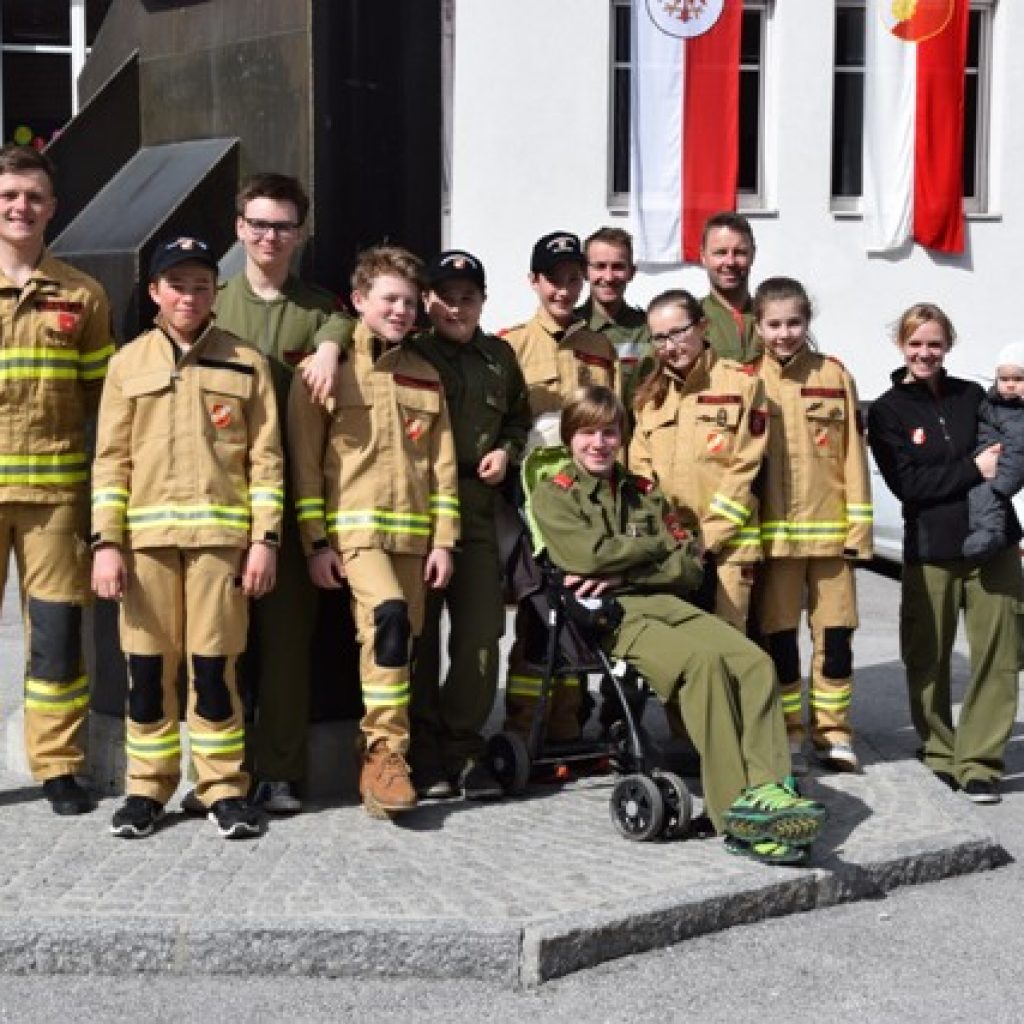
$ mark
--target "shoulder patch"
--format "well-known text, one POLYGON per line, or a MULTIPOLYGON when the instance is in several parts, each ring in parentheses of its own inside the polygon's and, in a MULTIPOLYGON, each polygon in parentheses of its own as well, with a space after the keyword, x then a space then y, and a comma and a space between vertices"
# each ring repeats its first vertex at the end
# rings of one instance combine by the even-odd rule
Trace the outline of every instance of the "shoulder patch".
POLYGON ((752 377, 757 376, 759 371, 760 359, 751 362, 738 364, 738 369, 746 375, 752 377))
POLYGON ((632 475, 631 479, 634 485, 641 494, 647 494, 654 489, 655 483, 651 479, 637 475, 632 475))
POLYGON ((574 486, 574 481, 571 476, 563 472, 561 472, 550 478, 552 483, 564 490, 569 490, 574 486))

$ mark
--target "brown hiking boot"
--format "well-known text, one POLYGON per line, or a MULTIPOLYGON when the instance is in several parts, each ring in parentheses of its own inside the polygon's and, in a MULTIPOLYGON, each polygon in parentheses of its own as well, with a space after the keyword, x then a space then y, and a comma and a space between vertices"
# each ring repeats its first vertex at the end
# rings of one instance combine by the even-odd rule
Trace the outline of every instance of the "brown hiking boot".
POLYGON ((384 818, 391 814, 406 811, 416 806, 417 798, 411 781, 409 768, 403 756, 387 747, 386 740, 378 740, 371 749, 363 755, 359 779, 359 789, 367 813, 374 817, 384 818))

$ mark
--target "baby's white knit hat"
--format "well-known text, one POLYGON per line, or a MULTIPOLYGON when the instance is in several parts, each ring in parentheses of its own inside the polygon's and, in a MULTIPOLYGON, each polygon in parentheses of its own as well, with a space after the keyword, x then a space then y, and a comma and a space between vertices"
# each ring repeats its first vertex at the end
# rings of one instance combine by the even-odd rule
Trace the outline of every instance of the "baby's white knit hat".
POLYGON ((1007 344, 1000 349, 996 362, 996 367, 1012 366, 1024 368, 1024 340, 1020 341, 1015 341, 1007 344))

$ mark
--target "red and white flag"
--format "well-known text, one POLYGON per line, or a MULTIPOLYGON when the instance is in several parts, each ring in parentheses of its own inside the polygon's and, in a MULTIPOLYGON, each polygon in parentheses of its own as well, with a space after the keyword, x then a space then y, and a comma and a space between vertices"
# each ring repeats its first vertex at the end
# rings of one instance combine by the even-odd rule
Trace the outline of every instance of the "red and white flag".
POLYGON ((866 7, 863 203, 867 251, 888 252, 902 248, 911 239, 926 247, 954 254, 964 250, 963 182, 964 87, 969 0, 868 0, 866 7))
POLYGON ((742 0, 632 0, 632 45, 630 169, 631 216, 637 260, 646 263, 697 262, 704 221, 713 213, 735 207, 738 166, 738 128, 740 41, 742 0))

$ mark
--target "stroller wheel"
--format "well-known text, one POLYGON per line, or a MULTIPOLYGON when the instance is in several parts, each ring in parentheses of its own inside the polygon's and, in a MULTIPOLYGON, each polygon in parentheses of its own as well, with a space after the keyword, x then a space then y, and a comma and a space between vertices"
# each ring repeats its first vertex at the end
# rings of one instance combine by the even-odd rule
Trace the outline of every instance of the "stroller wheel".
POLYGON ((663 799, 665 808, 664 820, 660 836, 662 840, 669 841, 684 837, 691 822, 693 810, 692 797, 683 779, 679 776, 671 772, 655 769, 652 774, 663 799))
POLYGON ((487 745, 487 760, 492 773, 507 794, 513 795, 522 793, 526 788, 530 776, 531 763, 526 744, 518 734, 510 732, 498 732, 490 738, 487 745))
POLYGON ((610 799, 610 812, 613 823, 625 838, 635 841, 649 841, 658 836, 662 829, 665 815, 665 803, 658 785, 649 777, 637 773, 620 778, 614 786, 610 799))

